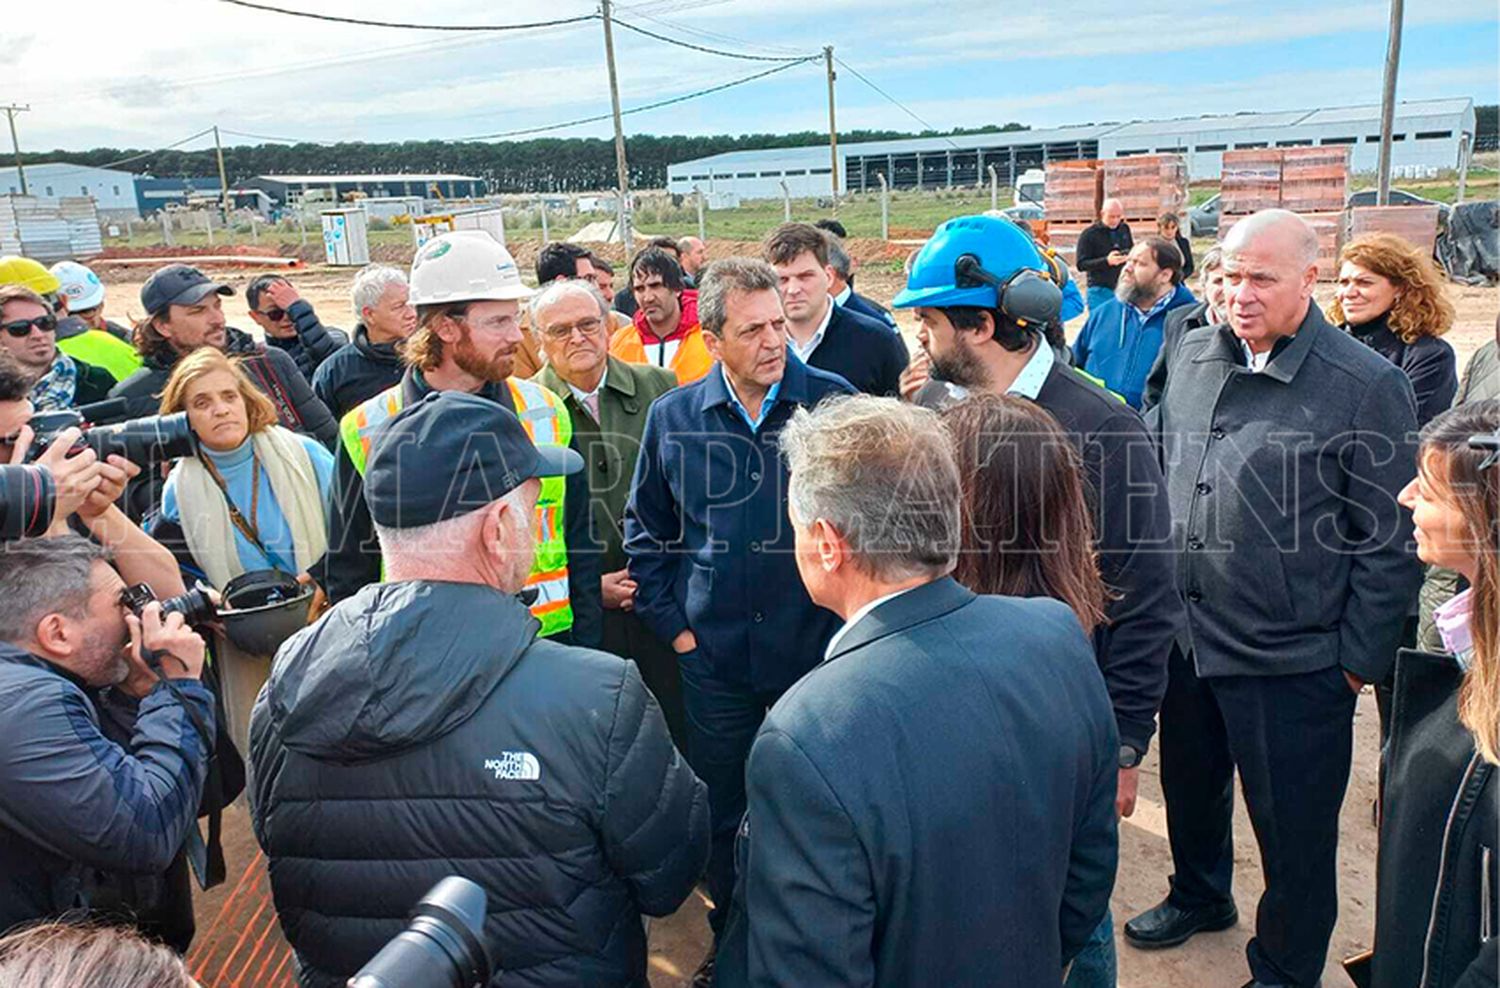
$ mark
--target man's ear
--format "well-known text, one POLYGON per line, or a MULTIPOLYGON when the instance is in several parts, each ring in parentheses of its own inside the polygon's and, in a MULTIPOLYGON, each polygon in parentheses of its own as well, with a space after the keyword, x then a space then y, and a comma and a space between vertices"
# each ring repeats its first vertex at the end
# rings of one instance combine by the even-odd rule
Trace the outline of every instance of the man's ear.
POLYGON ((508 515, 510 508, 508 502, 503 499, 498 499, 482 509, 482 519, 480 525, 480 534, 481 546, 477 547, 478 551, 491 554, 497 559, 501 556, 506 542, 505 534, 512 520, 508 515))
POLYGON ((825 519, 818 519, 813 524, 813 534, 819 562, 825 572, 835 572, 847 559, 849 554, 847 544, 841 535, 825 519))
POLYGON ((451 344, 457 343, 461 337, 462 331, 458 321, 448 314, 443 314, 433 321, 432 326, 433 331, 444 343, 451 344))
POLYGON ((75 638, 64 617, 58 613, 51 613, 44 616, 38 623, 35 630, 35 640, 37 645, 47 656, 70 657, 75 649, 75 638))
POLYGON ((705 330, 701 332, 702 340, 711 357, 716 361, 721 361, 721 351, 722 341, 719 335, 705 330))
POLYGON ((980 322, 978 326, 969 331, 973 333, 975 343, 980 344, 990 341, 995 337, 996 325, 993 312, 989 310, 982 310, 979 314, 980 322))

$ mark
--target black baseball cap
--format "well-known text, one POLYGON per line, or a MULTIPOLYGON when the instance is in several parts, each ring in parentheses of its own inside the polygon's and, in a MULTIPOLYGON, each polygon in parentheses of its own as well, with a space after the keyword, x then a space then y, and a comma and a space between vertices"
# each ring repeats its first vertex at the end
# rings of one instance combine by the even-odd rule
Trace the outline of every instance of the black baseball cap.
POLYGON ((224 284, 213 281, 199 269, 185 264, 172 264, 159 269, 153 273, 142 287, 140 296, 143 307, 149 315, 156 315, 171 305, 194 305, 208 295, 215 293, 226 296, 234 295, 234 289, 224 284))
POLYGON ((376 433, 365 476, 364 494, 373 521, 386 528, 412 528, 439 522, 483 508, 531 478, 570 475, 583 469, 583 459, 569 447, 535 446, 515 413, 490 399, 460 392, 432 392, 397 415, 376 433))

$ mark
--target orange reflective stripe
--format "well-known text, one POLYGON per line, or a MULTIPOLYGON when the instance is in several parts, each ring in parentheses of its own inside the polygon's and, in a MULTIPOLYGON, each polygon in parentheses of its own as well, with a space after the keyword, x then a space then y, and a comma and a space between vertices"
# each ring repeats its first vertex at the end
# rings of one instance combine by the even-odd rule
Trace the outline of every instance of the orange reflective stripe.
POLYGON ((560 611, 570 606, 570 601, 567 598, 543 604, 532 605, 530 612, 535 616, 539 617, 543 615, 560 611))
POLYGON ((567 574, 567 569, 563 568, 547 572, 534 572, 527 577, 526 584, 531 585, 552 580, 558 580, 566 578, 567 574))

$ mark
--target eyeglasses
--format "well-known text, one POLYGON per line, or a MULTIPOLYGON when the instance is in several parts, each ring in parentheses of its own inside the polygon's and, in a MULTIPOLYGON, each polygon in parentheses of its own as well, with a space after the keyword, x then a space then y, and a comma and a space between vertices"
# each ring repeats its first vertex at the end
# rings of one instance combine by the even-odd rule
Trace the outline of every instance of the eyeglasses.
POLYGON ((49 313, 26 320, 18 320, 0 324, 0 328, 14 338, 25 338, 35 329, 45 333, 54 332, 57 326, 57 318, 49 313))
POLYGON ((286 310, 278 307, 274 307, 264 311, 257 310, 258 314, 267 319, 274 322, 281 322, 287 315, 286 310))
POLYGON ((570 338, 575 331, 581 334, 586 338, 591 338, 598 333, 602 325, 602 320, 598 318, 588 318, 573 324, 556 325, 547 327, 541 330, 542 335, 551 341, 562 341, 570 338))

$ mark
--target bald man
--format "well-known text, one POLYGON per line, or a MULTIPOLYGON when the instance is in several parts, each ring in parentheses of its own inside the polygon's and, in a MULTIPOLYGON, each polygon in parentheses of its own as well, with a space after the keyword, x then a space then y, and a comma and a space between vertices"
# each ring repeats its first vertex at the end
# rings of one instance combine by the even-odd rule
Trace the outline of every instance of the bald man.
POLYGON ((1129 225, 1124 222, 1124 207, 1119 199, 1111 198, 1104 201, 1097 221, 1080 234, 1076 247, 1075 267, 1086 274, 1088 287, 1087 296, 1088 308, 1093 311, 1113 297, 1119 277, 1134 243, 1129 225))
POLYGON ((1161 775, 1174 868, 1166 900, 1125 925, 1126 942, 1145 948, 1174 947, 1200 931, 1226 928, 1238 921, 1231 889, 1233 780, 1237 768, 1261 853, 1266 885, 1247 952, 1253 987, 1318 985, 1337 913, 1336 864, 1339 812, 1349 777, 1355 699, 1363 684, 1382 680, 1394 659, 1403 622, 1419 586, 1419 566, 1406 549, 1412 526, 1395 497, 1415 471, 1415 406, 1411 387, 1402 371, 1326 321, 1313 300, 1319 244, 1311 228, 1294 213, 1270 209, 1237 223, 1223 245, 1227 323, 1188 330, 1175 350, 1160 403, 1150 416, 1162 442, 1177 559, 1177 587, 1185 602, 1189 625, 1169 659, 1169 683, 1160 716, 1161 775))
POLYGON ((699 273, 706 264, 706 245, 703 240, 695 236, 687 236, 680 239, 677 244, 681 267, 684 273, 696 284, 696 280, 699 273))

